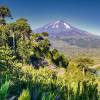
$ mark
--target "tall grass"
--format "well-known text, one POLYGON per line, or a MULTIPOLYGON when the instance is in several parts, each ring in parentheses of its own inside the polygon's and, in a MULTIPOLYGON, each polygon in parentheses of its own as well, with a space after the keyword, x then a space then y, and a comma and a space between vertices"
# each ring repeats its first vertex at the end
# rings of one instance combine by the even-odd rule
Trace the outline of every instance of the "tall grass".
POLYGON ((5 83, 1 85, 0 90, 0 100, 6 100, 7 94, 8 94, 9 82, 5 82, 5 83))

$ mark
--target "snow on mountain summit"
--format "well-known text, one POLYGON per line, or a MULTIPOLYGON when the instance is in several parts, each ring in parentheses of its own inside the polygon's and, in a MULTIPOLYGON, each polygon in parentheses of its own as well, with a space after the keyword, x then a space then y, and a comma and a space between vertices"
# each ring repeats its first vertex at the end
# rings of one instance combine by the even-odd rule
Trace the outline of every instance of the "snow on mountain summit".
POLYGON ((70 30, 70 26, 68 24, 64 23, 64 24, 67 30, 69 28, 70 30))
POLYGON ((66 29, 70 29, 70 25, 69 25, 63 21, 59 21, 59 20, 55 22, 51 24, 50 24, 52 28, 60 28, 61 27, 66 29))

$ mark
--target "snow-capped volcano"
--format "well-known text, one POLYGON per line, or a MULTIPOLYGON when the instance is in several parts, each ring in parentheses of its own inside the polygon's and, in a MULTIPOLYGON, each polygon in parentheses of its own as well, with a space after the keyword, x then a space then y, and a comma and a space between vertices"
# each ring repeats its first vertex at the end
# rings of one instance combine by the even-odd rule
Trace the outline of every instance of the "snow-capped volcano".
POLYGON ((55 41, 55 43, 57 39, 61 40, 71 45, 73 45, 81 47, 90 48, 90 47, 97 48, 99 47, 100 49, 100 36, 96 36, 88 32, 77 28, 63 21, 59 20, 60 21, 57 21, 47 24, 42 27, 39 28, 33 31, 36 33, 48 32, 49 33, 49 37, 51 41, 55 41))
POLYGON ((67 23, 61 20, 59 20, 45 25, 44 26, 39 28, 35 30, 34 31, 34 32, 39 33, 44 32, 48 32, 50 37, 54 37, 58 36, 56 37, 61 36, 75 35, 88 35, 88 32, 84 31, 74 27, 67 23))
POLYGON ((40 32, 38 33, 43 32, 48 32, 50 36, 54 34, 55 34, 67 31, 71 29, 71 26, 63 21, 58 20, 58 21, 53 22, 45 25, 44 26, 39 28, 34 31, 36 32, 40 32))

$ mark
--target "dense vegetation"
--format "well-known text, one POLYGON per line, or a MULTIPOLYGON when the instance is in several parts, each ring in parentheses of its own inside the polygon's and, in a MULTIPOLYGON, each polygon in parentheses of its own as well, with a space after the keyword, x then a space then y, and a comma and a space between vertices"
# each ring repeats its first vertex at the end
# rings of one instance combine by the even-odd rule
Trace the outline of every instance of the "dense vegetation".
POLYGON ((11 12, 7 7, 1 6, 0 7, 0 100, 10 100, 8 99, 15 100, 99 100, 99 97, 98 86, 95 80, 95 75, 89 71, 88 70, 88 65, 93 64, 90 62, 94 62, 91 59, 87 58, 80 58, 76 60, 77 64, 74 63, 68 60, 64 55, 64 54, 59 53, 58 50, 52 48, 50 42, 48 38, 48 33, 45 32, 41 33, 32 33, 32 31, 30 25, 29 25, 27 20, 23 18, 21 18, 11 23, 7 23, 6 20, 7 17, 12 18, 11 12))

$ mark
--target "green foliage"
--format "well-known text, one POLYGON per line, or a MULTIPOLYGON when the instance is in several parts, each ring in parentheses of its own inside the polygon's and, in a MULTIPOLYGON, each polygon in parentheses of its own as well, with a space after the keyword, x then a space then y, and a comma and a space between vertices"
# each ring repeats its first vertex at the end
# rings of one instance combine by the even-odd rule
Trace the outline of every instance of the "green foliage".
POLYGON ((13 66, 14 62, 13 62, 15 57, 13 56, 13 52, 6 44, 6 48, 5 46, 0 47, 0 70, 11 70, 12 68, 11 67, 13 66))
POLYGON ((82 68, 86 66, 88 66, 86 67, 90 66, 94 64, 94 60, 88 57, 78 57, 76 60, 76 61, 78 65, 78 67, 82 68))
MULTIPOLYGON (((48 56, 48 55, 50 52, 50 40, 49 42, 48 37, 45 37, 41 34, 33 34, 31 37, 32 40, 33 38, 33 43, 32 44, 34 53, 33 54, 30 58, 30 60, 34 67, 35 66, 37 67, 42 66, 46 66, 43 64, 43 60, 44 62, 45 60, 48 56)), ((50 59, 49 57, 48 59, 50 59)))
POLYGON ((51 53, 51 58, 54 63, 58 66, 63 66, 61 67, 67 68, 68 64, 69 63, 67 58, 62 54, 59 54, 58 50, 54 49, 51 53))
POLYGON ((30 100, 31 99, 30 94, 28 88, 27 90, 23 90, 19 98, 17 99, 20 100, 30 100))
POLYGON ((6 24, 5 26, 1 25, 0 25, 0 46, 5 46, 7 43, 7 39, 8 37, 7 36, 9 32, 6 24))
POLYGON ((29 41, 24 41, 21 39, 20 38, 17 42, 17 49, 16 50, 17 58, 22 61, 18 61, 24 64, 27 63, 29 63, 30 57, 33 53, 33 51, 31 50, 33 50, 30 45, 29 41))
POLYGON ((9 86, 9 82, 6 82, 3 84, 2 85, 0 88, 0 100, 8 100, 6 99, 9 86))

